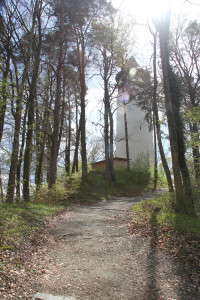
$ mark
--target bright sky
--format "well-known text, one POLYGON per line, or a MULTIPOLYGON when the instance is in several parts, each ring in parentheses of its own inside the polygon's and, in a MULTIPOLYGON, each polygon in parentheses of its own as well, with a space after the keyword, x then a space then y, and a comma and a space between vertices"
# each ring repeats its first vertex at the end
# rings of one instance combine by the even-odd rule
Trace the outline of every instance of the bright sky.
POLYGON ((186 13, 189 15, 193 15, 199 16, 200 10, 200 0, 112 0, 113 6, 125 12, 126 15, 133 16, 138 21, 145 21, 146 18, 157 17, 159 16, 161 12, 166 10, 166 8, 170 6, 172 10, 172 14, 175 14, 186 13))
MULTIPOLYGON (((130 18, 135 20, 138 24, 135 30, 135 38, 136 40, 135 47, 133 50, 133 54, 138 61, 142 67, 150 62, 150 58, 152 54, 152 47, 150 43, 151 37, 149 33, 149 29, 145 25, 148 19, 150 21, 152 17, 159 17, 159 14, 169 6, 170 3, 171 7, 172 20, 177 21, 179 14, 188 19, 200 19, 200 0, 112 0, 113 6, 120 9, 126 19, 130 18)), ((98 105, 98 100, 103 98, 103 91, 101 87, 97 86, 97 82, 95 81, 91 85, 88 91, 87 98, 89 100, 89 104, 87 107, 87 117, 88 121, 87 126, 89 132, 94 132, 99 131, 93 125, 92 127, 92 122, 98 122, 100 113, 97 109, 102 109, 98 105)))
POLYGON ((148 28, 144 25, 154 17, 158 18, 160 14, 164 11, 170 6, 171 10, 171 15, 172 21, 176 21, 180 17, 190 19, 200 19, 200 0, 112 0, 113 6, 120 9, 123 13, 125 18, 133 18, 137 22, 136 33, 136 49, 134 49, 136 53, 136 59, 139 59, 139 63, 147 63, 148 57, 149 45, 150 37, 148 28))

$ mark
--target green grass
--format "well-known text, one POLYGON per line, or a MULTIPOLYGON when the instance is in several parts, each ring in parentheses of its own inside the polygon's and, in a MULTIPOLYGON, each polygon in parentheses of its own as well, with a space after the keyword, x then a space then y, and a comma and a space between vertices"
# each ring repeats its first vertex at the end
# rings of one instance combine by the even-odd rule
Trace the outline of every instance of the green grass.
MULTIPOLYGON (((189 269, 189 275, 198 287, 199 286, 200 278, 200 225, 200 218, 182 214, 175 212, 174 207, 175 207, 173 195, 166 193, 155 198, 149 199, 136 204, 132 208, 132 213, 133 215, 130 228, 130 232, 133 233, 150 238, 150 242, 153 246, 163 250, 177 259, 189 269)), ((196 197, 196 214, 200 216, 199 205, 199 197, 196 197)))
POLYGON ((19 202, 19 203, 10 204, 0 203, 0 248, 7 248, 18 244, 28 236, 41 226, 42 222, 48 217, 52 217, 58 212, 74 204, 86 204, 104 199, 109 199, 115 196, 134 195, 146 189, 149 182, 149 175, 148 170, 141 168, 132 170, 128 174, 126 170, 121 170, 116 172, 116 177, 114 182, 109 182, 106 178, 104 172, 89 171, 83 179, 80 174, 76 174, 72 177, 68 177, 65 175, 61 175, 51 190, 48 189, 47 185, 42 186, 32 197, 30 203, 19 202))
POLYGON ((150 179, 150 174, 144 170, 134 170, 134 169, 129 172, 125 169, 115 171, 115 180, 109 182, 106 178, 104 172, 92 171, 87 174, 83 179, 81 178, 71 179, 68 190, 69 192, 69 199, 84 202, 91 202, 98 201, 105 198, 109 199, 115 196, 128 196, 135 195, 144 190, 148 187, 150 179))
POLYGON ((9 204, 1 203, 0 206, 0 249, 9 248, 15 246, 23 240, 34 231, 39 228, 44 220, 49 216, 53 216, 59 211, 63 208, 62 206, 57 204, 33 203, 21 203, 9 204))
MULTIPOLYGON (((175 212, 174 207, 174 200, 173 195, 169 193, 164 194, 159 196, 155 198, 149 200, 145 200, 137 204, 132 207, 132 212, 135 213, 134 216, 137 220, 145 225, 149 224, 153 221, 158 228, 167 229, 166 233, 174 232, 182 234, 190 238, 195 238, 200 239, 200 219, 190 216, 175 212)), ((198 215, 198 210, 197 213, 198 215)))

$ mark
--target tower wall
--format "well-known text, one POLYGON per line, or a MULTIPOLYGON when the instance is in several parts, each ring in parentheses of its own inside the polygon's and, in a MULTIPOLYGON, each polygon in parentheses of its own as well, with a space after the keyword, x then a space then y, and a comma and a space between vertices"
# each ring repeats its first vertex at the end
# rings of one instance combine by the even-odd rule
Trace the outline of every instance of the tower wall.
MULTIPOLYGON (((144 156, 149 157, 150 161, 153 161, 154 154, 153 147, 153 132, 149 130, 148 122, 145 119, 145 112, 141 110, 141 108, 133 102, 131 102, 126 105, 127 121, 128 130, 129 148, 130 163, 135 161, 138 158, 144 156)), ((125 136, 124 113, 124 106, 122 100, 122 93, 119 92, 118 99, 118 103, 119 107, 117 111, 117 115, 116 138, 116 157, 126 158, 126 147, 125 136)))

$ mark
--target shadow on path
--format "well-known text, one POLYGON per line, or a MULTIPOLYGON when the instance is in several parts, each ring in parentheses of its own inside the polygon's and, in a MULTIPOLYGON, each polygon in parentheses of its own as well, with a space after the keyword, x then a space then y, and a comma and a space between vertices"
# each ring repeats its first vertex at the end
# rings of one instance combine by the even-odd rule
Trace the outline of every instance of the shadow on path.
MULTIPOLYGON (((146 290, 144 294, 145 298, 142 300, 156 300, 165 299, 163 294, 162 287, 158 281, 162 275, 159 273, 162 273, 161 269, 159 251, 157 245, 159 241, 159 236, 157 218, 160 208, 155 208, 152 214, 150 221, 151 233, 151 237, 149 247, 149 252, 147 256, 147 273, 146 290)), ((183 263, 174 258, 170 257, 169 258, 172 264, 172 269, 170 270, 165 269, 165 272, 169 271, 168 277, 165 277, 164 282, 166 285, 166 289, 169 289, 169 294, 167 299, 182 300, 195 300, 200 299, 200 293, 196 290, 195 285, 188 273, 189 269, 185 267, 183 263), (170 298, 170 290, 173 290, 174 296, 176 293, 176 298, 170 298)))
POLYGON ((151 217, 150 222, 152 233, 151 239, 150 242, 149 252, 147 258, 147 280, 146 291, 147 299, 151 300, 149 299, 155 300, 160 299, 159 295, 160 293, 159 292, 160 290, 156 280, 157 276, 158 258, 158 252, 156 247, 158 240, 158 232, 157 234, 158 226, 156 218, 156 217, 160 209, 156 208, 155 208, 151 217))

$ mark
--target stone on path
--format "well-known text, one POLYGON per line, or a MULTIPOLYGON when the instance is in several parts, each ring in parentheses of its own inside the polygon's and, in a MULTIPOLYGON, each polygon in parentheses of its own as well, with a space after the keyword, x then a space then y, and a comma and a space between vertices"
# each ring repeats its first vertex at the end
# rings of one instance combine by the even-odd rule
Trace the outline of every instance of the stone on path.
POLYGON ((52 294, 40 293, 36 293, 33 298, 33 300, 76 300, 76 298, 69 296, 53 296, 52 294))

